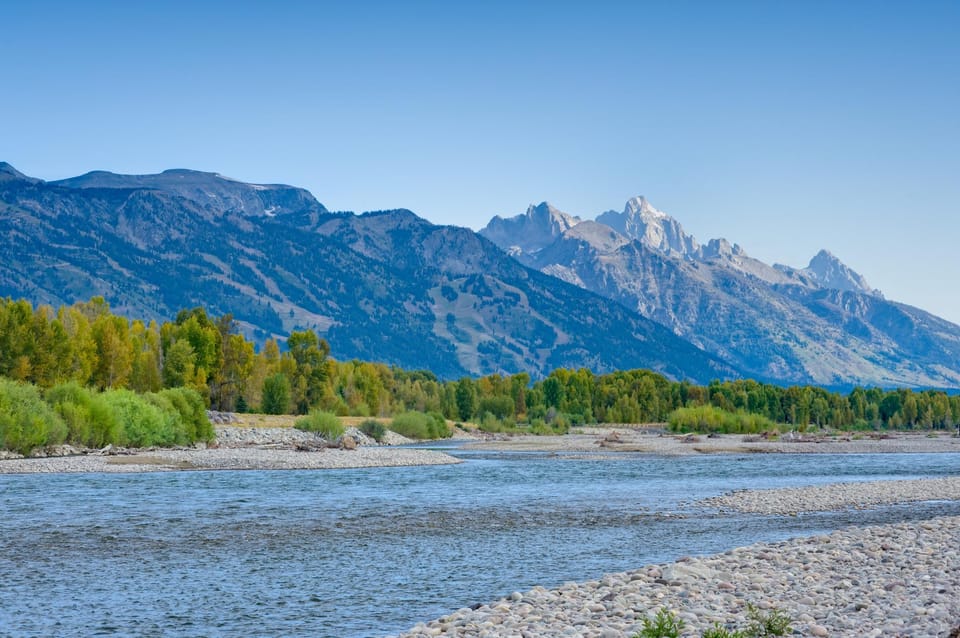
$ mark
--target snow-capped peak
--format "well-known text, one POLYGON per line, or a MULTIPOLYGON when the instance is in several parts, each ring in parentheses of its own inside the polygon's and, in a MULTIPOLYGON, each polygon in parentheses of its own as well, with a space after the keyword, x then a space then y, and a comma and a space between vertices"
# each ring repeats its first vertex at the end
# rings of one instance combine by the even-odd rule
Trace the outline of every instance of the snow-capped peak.
POLYGON ((663 219, 669 216, 651 205, 644 196, 637 196, 628 200, 625 206, 624 214, 629 215, 638 215, 642 217, 663 219))

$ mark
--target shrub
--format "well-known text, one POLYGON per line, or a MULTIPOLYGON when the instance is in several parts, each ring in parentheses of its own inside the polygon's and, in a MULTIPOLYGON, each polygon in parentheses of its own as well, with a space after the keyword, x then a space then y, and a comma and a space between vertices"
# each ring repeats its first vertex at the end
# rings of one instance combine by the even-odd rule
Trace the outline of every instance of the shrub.
POLYGON ((484 414, 488 412, 493 414, 496 418, 501 420, 514 414, 515 406, 514 400, 509 396, 497 396, 493 397, 487 397, 480 400, 479 405, 479 413, 484 414))
POLYGON ((182 420, 185 443, 192 443, 198 441, 212 441, 215 437, 214 429, 207 416, 206 406, 203 397, 193 389, 181 387, 162 390, 159 395, 167 399, 178 412, 182 420))
POLYGON ((748 636, 741 631, 737 630, 732 631, 725 628, 718 624, 716 624, 711 628, 705 630, 702 635, 702 638, 748 638, 748 636))
POLYGON ((303 431, 319 433, 328 441, 332 441, 343 435, 345 429, 337 416, 331 413, 317 410, 313 410, 307 415, 297 419, 294 425, 295 428, 303 431))
POLYGON ((538 418, 531 421, 529 428, 529 433, 536 435, 549 435, 553 434, 553 430, 548 426, 542 418, 538 418))
POLYGON ((429 439, 448 438, 452 434, 444 419, 439 415, 421 413, 423 412, 408 411, 395 416, 391 422, 390 429, 408 438, 421 439, 429 439))
POLYGON ((119 444, 123 434, 122 427, 111 410, 99 394, 82 387, 74 381, 49 388, 45 394, 45 400, 64 421, 67 427, 67 441, 85 447, 100 448, 110 444, 119 444))
POLYGON ((676 618, 675 614, 664 609, 660 609, 652 620, 648 617, 643 619, 643 630, 634 638, 679 638, 684 626, 683 620, 676 618))
POLYGON ((163 426, 152 444, 161 446, 184 445, 188 442, 182 417, 179 412, 168 398, 156 393, 144 393, 141 398, 160 409, 163 421, 163 426))
POLYGON ((0 446, 26 454, 35 448, 63 443, 67 438, 68 429, 64 421, 41 397, 39 392, 35 386, 20 383, 5 379, 0 379, 0 446))
POLYGON ((381 442, 386 432, 386 428, 383 423, 374 419, 365 419, 360 425, 359 429, 366 435, 372 438, 378 442, 381 442))
POLYGON ((113 414, 122 429, 120 444, 135 447, 146 447, 158 445, 168 445, 174 440, 174 433, 170 428, 170 420, 157 405, 128 390, 110 390, 101 394, 102 399, 113 414))
POLYGON ((712 433, 755 433, 776 430, 776 425, 770 420, 762 415, 739 412, 734 413, 723 410, 714 406, 702 406, 678 408, 668 416, 668 422, 671 430, 678 432, 687 432, 692 431, 712 433))
POLYGON ((349 415, 352 416, 368 417, 371 416, 371 411, 368 405, 363 402, 361 402, 349 410, 349 415))
POLYGON ((748 605, 748 617, 750 621, 746 634, 751 637, 782 636, 792 632, 790 625, 791 619, 783 611, 776 609, 764 613, 752 605, 748 605))

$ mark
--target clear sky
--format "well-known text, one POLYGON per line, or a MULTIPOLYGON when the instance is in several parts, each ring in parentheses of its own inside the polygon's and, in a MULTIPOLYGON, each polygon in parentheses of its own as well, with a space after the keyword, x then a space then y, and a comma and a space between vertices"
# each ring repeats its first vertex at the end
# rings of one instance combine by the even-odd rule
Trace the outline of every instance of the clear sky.
POLYGON ((891 297, 960 322, 960 1, 590 2, 195 2, 32 2, 5 4, 0 22, 4 67, 0 96, 0 157, 31 176, 52 180, 97 169, 146 174, 176 167, 213 171, 246 181, 288 183, 307 188, 331 210, 360 210, 406 207, 433 222, 481 228, 494 214, 513 215, 544 199, 570 213, 591 218, 642 193, 701 241, 722 235, 764 261, 803 266, 821 248, 827 248, 891 297))

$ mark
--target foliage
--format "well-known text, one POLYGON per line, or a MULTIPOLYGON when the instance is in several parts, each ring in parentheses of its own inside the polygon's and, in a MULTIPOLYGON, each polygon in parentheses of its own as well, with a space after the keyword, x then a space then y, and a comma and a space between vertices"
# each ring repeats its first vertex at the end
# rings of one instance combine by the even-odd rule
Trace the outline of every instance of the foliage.
POLYGON ((749 414, 742 412, 732 413, 714 406, 680 407, 668 416, 668 423, 671 430, 678 432, 692 431, 718 433, 755 433, 777 429, 776 424, 761 415, 749 414))
POLYGON ((290 382, 285 374, 278 372, 265 379, 262 392, 262 401, 261 410, 267 414, 283 414, 288 412, 290 401, 290 382))
POLYGON ((742 631, 738 630, 729 630, 716 623, 713 627, 709 628, 702 633, 702 638, 749 638, 749 636, 742 631))
POLYGON ((174 420, 153 402, 129 390, 110 390, 102 393, 102 399, 114 415, 122 429, 120 444, 133 447, 168 446, 174 444, 176 435, 174 420))
POLYGON ((36 387, 22 383, 0 378, 0 446, 26 454, 38 447, 63 443, 66 439, 68 429, 61 417, 42 399, 36 387))
POLYGON ((792 632, 790 625, 791 619, 785 613, 778 609, 774 609, 766 613, 762 612, 753 605, 748 605, 748 617, 750 622, 745 635, 753 637, 782 636, 792 632))
POLYGON ((678 638, 683 630, 684 626, 683 620, 679 619, 671 612, 660 608, 654 618, 647 617, 643 619, 643 628, 634 638, 678 638))
MULTIPOLYGON (((589 370, 557 368, 542 380, 532 381, 527 373, 442 381, 430 372, 404 370, 378 363, 332 360, 328 343, 310 330, 292 331, 285 344, 268 338, 258 353, 229 314, 214 318, 202 308, 180 311, 174 320, 159 325, 116 315, 101 296, 85 302, 56 308, 0 298, 0 377, 31 383, 44 390, 73 381, 81 388, 128 389, 141 393, 157 393, 166 388, 185 388, 197 393, 205 407, 226 411, 258 407, 267 413, 305 413, 318 408, 341 415, 390 416, 408 411, 441 413, 445 419, 476 422, 484 428, 505 430, 515 422, 530 422, 533 431, 544 431, 536 419, 541 419, 555 431, 562 431, 571 424, 602 423, 661 423, 670 420, 674 428, 732 432, 773 431, 775 422, 797 429, 825 428, 953 430, 960 421, 960 395, 931 390, 856 388, 845 394, 811 386, 784 387, 750 380, 715 381, 705 386, 673 381, 649 370, 627 370, 598 375, 589 370)), ((95 435, 82 433, 85 415, 72 415, 79 438, 95 435)), ((399 329, 396 343, 385 345, 391 348, 405 347, 399 329)), ((71 405, 85 402, 75 392, 71 405)))
MULTIPOLYGON (((783 612, 777 609, 764 613, 748 603, 747 614, 749 623, 746 629, 738 630, 730 630, 716 623, 701 634, 701 638, 762 638, 770 636, 785 636, 792 631, 789 617, 783 612)), ((684 622, 676 617, 674 613, 661 608, 653 618, 648 617, 643 619, 643 629, 633 638, 679 638, 684 628, 684 622)))
POLYGON ((80 386, 75 381, 55 386, 46 391, 44 399, 65 422, 68 430, 67 439, 70 443, 91 448, 101 448, 109 444, 120 444, 124 430, 112 411, 100 395, 80 386))
POLYGON ((450 437, 452 433, 445 421, 440 415, 425 414, 421 412, 408 411, 395 416, 391 422, 390 429, 399 434, 406 437, 420 440, 446 438, 450 437))
POLYGON ((345 429, 339 418, 335 414, 323 411, 315 410, 304 416, 297 419, 294 426, 295 428, 303 431, 319 433, 328 441, 333 441, 344 434, 345 429))
POLYGON ((179 414, 181 418, 185 444, 199 441, 212 441, 215 436, 214 429, 207 416, 203 399, 199 393, 189 388, 170 388, 160 392, 159 396, 165 398, 179 414))
POLYGON ((374 419, 367 419, 360 423, 359 428, 361 432, 379 442, 382 441, 386 433, 386 428, 383 423, 374 419))

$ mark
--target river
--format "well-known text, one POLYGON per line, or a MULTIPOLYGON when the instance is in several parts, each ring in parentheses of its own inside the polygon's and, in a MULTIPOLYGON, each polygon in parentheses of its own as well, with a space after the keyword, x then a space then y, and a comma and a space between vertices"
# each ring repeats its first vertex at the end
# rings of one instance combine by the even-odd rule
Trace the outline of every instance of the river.
POLYGON ((695 500, 735 489, 795 486, 828 482, 960 475, 959 454, 807 455, 726 455, 673 458, 627 455, 615 460, 536 454, 452 451, 467 461, 461 465, 321 471, 219 471, 97 475, 0 475, 0 636, 330 636, 340 638, 387 635, 456 609, 541 585, 553 586, 695 554, 709 554, 755 542, 819 533, 850 524, 866 524, 960 513, 960 503, 933 502, 859 511, 780 517, 717 513, 690 505, 695 500))

